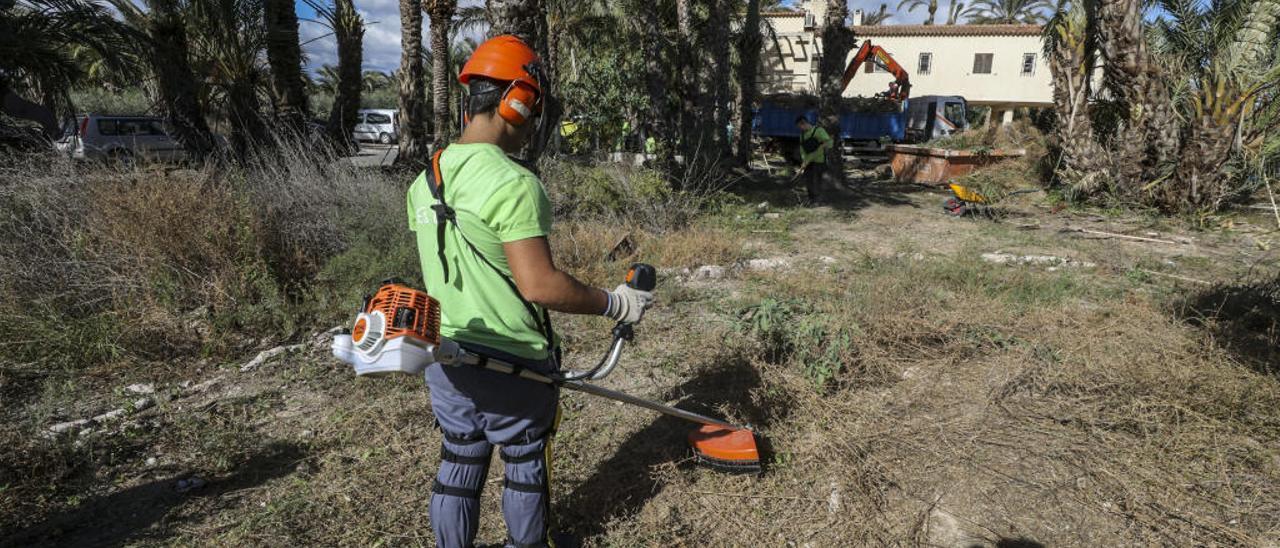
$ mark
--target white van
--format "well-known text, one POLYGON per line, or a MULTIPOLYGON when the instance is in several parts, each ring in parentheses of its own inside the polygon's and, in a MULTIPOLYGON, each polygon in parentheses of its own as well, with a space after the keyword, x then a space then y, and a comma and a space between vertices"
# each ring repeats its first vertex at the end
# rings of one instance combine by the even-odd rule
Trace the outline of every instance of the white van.
POLYGON ((186 158, 185 150, 166 127, 166 121, 157 117, 84 114, 67 121, 63 128, 63 135, 54 143, 57 150, 76 159, 107 159, 126 162, 142 159, 154 161, 178 161, 186 158))
POLYGON ((374 141, 384 144, 391 144, 398 141, 398 110, 392 109, 360 109, 357 121, 354 127, 353 136, 357 141, 374 141))

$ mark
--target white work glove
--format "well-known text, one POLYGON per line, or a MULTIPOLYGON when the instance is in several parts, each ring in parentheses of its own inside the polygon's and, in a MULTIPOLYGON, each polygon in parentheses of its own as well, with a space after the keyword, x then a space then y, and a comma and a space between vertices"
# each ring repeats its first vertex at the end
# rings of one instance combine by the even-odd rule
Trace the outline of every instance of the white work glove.
POLYGON ((639 290, 621 283, 615 290, 606 293, 608 300, 608 306, 602 315, 616 321, 631 324, 639 323, 645 310, 653 303, 654 297, 651 292, 639 290))

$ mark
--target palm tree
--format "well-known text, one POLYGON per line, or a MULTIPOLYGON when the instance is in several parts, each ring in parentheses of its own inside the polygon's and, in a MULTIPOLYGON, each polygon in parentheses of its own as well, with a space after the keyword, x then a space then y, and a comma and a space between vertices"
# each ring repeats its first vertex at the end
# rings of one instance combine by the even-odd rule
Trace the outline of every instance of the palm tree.
POLYGON ((710 75, 709 84, 710 89, 704 102, 710 105, 704 105, 703 124, 708 127, 703 132, 712 137, 706 141, 711 147, 706 156, 714 161, 732 152, 731 144, 727 142, 726 130, 729 124, 729 116, 730 110, 727 106, 731 100, 731 49, 729 12, 734 9, 730 0, 715 0, 708 8, 708 20, 704 27, 706 35, 705 40, 709 47, 699 49, 709 54, 710 75))
POLYGON ((450 73, 448 69, 449 55, 449 30, 457 5, 457 0, 425 0, 426 10, 430 18, 432 65, 432 107, 433 112, 432 123, 434 134, 433 144, 438 150, 447 144, 451 135, 450 112, 450 73))
POLYGON ((316 91, 328 94, 336 94, 338 82, 339 79, 337 67, 326 64, 316 71, 312 79, 312 84, 316 91))
POLYGON ((133 62, 139 49, 133 44, 128 30, 121 25, 101 5, 83 0, 24 0, 0 5, 0 58, 4 62, 0 73, 0 105, 5 105, 5 112, 16 117, 39 120, 49 138, 55 137, 59 129, 55 115, 58 110, 68 113, 71 107, 68 91, 90 76, 76 57, 91 56, 104 72, 119 76, 122 81, 137 80, 138 73, 133 62), (43 106, 21 98, 20 94, 35 97, 43 106))
POLYGON ((955 25, 961 17, 967 18, 973 15, 973 8, 969 7, 967 8, 965 3, 955 0, 951 0, 949 5, 948 16, 946 23, 948 25, 955 25))
POLYGON ((897 9, 900 13, 905 7, 907 12, 913 12, 917 7, 926 7, 929 15, 927 20, 922 24, 927 25, 933 25, 935 22, 935 18, 938 7, 938 0, 903 0, 898 5, 897 9))
MULTIPOLYGON (((820 124, 827 128, 837 128, 839 123, 839 107, 843 90, 840 85, 848 55, 854 44, 853 32, 847 24, 848 8, 845 0, 827 0, 827 9, 821 30, 824 51, 819 63, 820 103, 820 124)), ((842 160, 840 156, 840 146, 835 146, 827 152, 828 169, 829 175, 839 181, 843 180, 842 160)))
POLYGON ((490 36, 505 34, 512 34, 529 44, 539 51, 545 50, 539 45, 546 40, 539 31, 545 20, 541 14, 542 0, 487 0, 486 7, 490 24, 490 36))
POLYGON ((304 124, 310 113, 305 90, 305 80, 301 73, 302 58, 299 40, 298 22, 293 0, 265 0, 264 14, 267 58, 271 68, 277 109, 285 128, 295 136, 302 135, 304 124))
MULTIPOLYGON (((879 10, 875 13, 864 17, 863 24, 867 26, 878 26, 883 24, 892 17, 892 14, 887 13, 887 4, 881 4, 879 10)), ((934 8, 936 9, 936 0, 929 0, 935 4, 934 8)), ((929 25, 933 23, 925 23, 929 25)), ((932 19, 932 12, 931 14, 931 21, 932 19)))
POLYGON ((399 108, 400 126, 398 160, 415 164, 425 161, 426 147, 426 134, 424 104, 424 76, 422 38, 422 0, 399 0, 402 49, 399 84, 399 108))
MULTIPOLYGON (((487 19, 490 23, 489 35, 511 34, 517 36, 537 52, 542 60, 544 73, 553 82, 557 71, 548 51, 547 19, 544 15, 544 0, 486 0, 487 19)), ((534 137, 524 151, 526 159, 535 160, 539 157, 548 143, 551 132, 558 126, 559 106, 555 101, 554 95, 543 96, 543 116, 541 128, 542 134, 534 137)))
POLYGON ((641 46, 644 52, 645 74, 649 110, 647 114, 646 133, 655 140, 656 148, 655 166, 659 171, 668 172, 674 168, 674 149, 672 141, 674 134, 672 101, 670 102, 668 69, 669 65, 663 24, 658 3, 647 0, 636 0, 635 7, 640 15, 642 34, 641 46))
POLYGON ((1246 148, 1256 149, 1266 128, 1260 124, 1250 123, 1259 104, 1258 93, 1280 81, 1280 51, 1276 51, 1280 2, 1269 0, 1222 2, 1206 5, 1184 1, 1167 0, 1163 5, 1170 17, 1157 22, 1153 51, 1163 59, 1164 81, 1174 80, 1173 100, 1184 105, 1181 114, 1185 121, 1174 137, 1182 136, 1181 153, 1167 160, 1177 160, 1174 185, 1161 185, 1161 201, 1185 209, 1218 210, 1224 202, 1242 194, 1239 182, 1226 174, 1227 165, 1246 148))
POLYGON ((1040 24, 1048 20, 1047 12, 1052 12, 1055 6, 1047 0, 976 0, 972 5, 974 13, 969 22, 980 24, 1012 24, 1017 23, 1040 24))
POLYGON ((338 67, 324 65, 318 72, 320 89, 333 94, 333 101, 325 128, 326 133, 332 143, 345 150, 350 142, 359 113, 361 91, 365 82, 362 72, 363 38, 365 30, 363 18, 355 8, 353 0, 336 0, 332 8, 316 0, 305 0, 317 13, 328 27, 333 30, 337 44, 338 67))
POLYGON ((737 46, 739 61, 737 68, 738 96, 737 101, 738 115, 736 153, 737 162, 744 167, 748 164, 751 154, 751 131, 753 119, 753 107, 758 97, 757 76, 760 63, 760 55, 763 42, 760 22, 761 0, 747 0, 746 12, 737 46))
POLYGON ((1171 211, 1212 212, 1249 191, 1249 171, 1240 167, 1250 155, 1261 149, 1264 132, 1274 130, 1275 119, 1254 115, 1262 93, 1280 77, 1280 60, 1273 50, 1256 57, 1251 46, 1259 37, 1250 31, 1272 25, 1264 40, 1273 40, 1276 11, 1252 9, 1253 3, 1223 2, 1205 5, 1187 1, 1166 1, 1162 6, 1169 15, 1148 33, 1138 0, 1090 0, 1057 15, 1048 28, 1060 37, 1050 42, 1050 65, 1058 89, 1055 99, 1059 121, 1057 140, 1064 154, 1057 175, 1072 190, 1086 197, 1106 192, 1171 211), (1075 93, 1090 86, 1087 74, 1092 72, 1091 52, 1096 48, 1106 58, 1103 86, 1113 100, 1096 101, 1065 95, 1062 88, 1075 93), (1101 113, 1109 114, 1110 125, 1094 124, 1101 113))
POLYGON ((1089 195, 1101 189, 1106 183, 1103 177, 1108 153, 1094 137, 1093 121, 1090 115, 1090 103, 1094 85, 1092 81, 1097 54, 1095 41, 1086 33, 1087 19, 1083 9, 1058 13, 1044 29, 1045 53, 1053 81, 1053 97, 1056 117, 1054 143, 1059 153, 1057 178, 1067 182, 1070 194, 1089 195))
POLYGON ((262 141, 266 133, 266 127, 261 115, 258 89, 264 78, 264 70, 259 61, 265 40, 262 0, 190 0, 185 14, 194 58, 202 70, 198 71, 210 87, 224 102, 226 117, 230 123, 232 151, 237 159, 243 160, 254 145, 262 141))
POLYGON ((183 13, 177 0, 146 0, 146 11, 130 0, 109 0, 124 20, 131 37, 145 54, 155 79, 162 104, 178 140, 193 160, 202 162, 214 151, 215 141, 207 122, 201 98, 199 80, 192 70, 189 58, 189 41, 183 13))

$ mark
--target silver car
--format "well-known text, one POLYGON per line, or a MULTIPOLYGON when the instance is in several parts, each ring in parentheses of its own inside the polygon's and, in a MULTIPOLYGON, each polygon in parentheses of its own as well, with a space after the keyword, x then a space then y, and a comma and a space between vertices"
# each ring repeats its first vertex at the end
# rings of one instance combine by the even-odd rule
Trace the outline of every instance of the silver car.
POLYGON ((394 109, 361 109, 352 136, 358 141, 376 141, 382 144, 390 144, 398 141, 398 111, 394 109))
POLYGON ((128 162, 140 159, 155 161, 177 161, 186 158, 186 154, 179 142, 171 136, 163 119, 155 117, 133 116, 117 116, 89 114, 78 116, 65 124, 62 136, 54 145, 58 150, 76 159, 104 159, 128 162))

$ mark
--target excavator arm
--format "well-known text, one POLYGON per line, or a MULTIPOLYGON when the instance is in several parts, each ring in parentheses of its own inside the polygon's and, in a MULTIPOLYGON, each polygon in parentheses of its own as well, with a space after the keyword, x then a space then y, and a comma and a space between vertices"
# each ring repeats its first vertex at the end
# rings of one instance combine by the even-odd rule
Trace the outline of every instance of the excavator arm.
POLYGON ((858 51, 846 68, 842 77, 840 91, 844 91, 866 61, 870 59, 878 66, 893 74, 896 79, 887 91, 882 94, 885 98, 895 101, 905 100, 909 95, 910 85, 908 73, 881 47, 872 44, 870 40, 864 40, 858 51))

